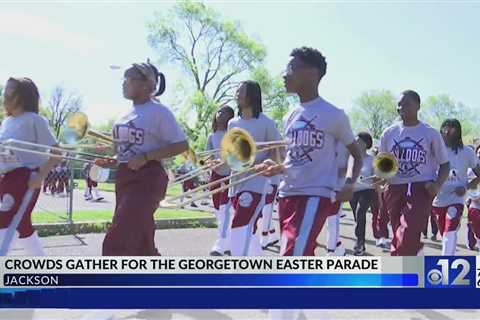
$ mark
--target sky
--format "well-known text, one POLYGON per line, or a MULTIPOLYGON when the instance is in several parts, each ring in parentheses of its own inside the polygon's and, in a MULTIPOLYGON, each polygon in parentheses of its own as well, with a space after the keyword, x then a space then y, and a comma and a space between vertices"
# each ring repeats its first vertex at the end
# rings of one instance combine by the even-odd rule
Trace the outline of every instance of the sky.
MULTIPOLYGON (((327 57, 328 69, 319 89, 320 94, 334 104, 347 110, 351 109, 357 97, 367 90, 387 89, 397 94, 406 89, 415 89, 424 98, 431 95, 446 94, 480 111, 478 98, 480 66, 480 43, 477 38, 480 33, 480 1, 433 1, 423 2, 355 1, 333 2, 309 1, 207 1, 222 17, 240 22, 245 32, 265 45, 268 53, 264 63, 272 74, 279 74, 285 67, 292 49, 304 45, 317 48, 327 57)), ((40 89, 44 103, 54 86, 60 84, 68 89, 76 91, 83 96, 83 108, 93 124, 100 124, 126 113, 131 103, 123 98, 121 89, 123 74, 121 70, 111 70, 110 65, 126 66, 150 57, 167 76, 167 91, 162 101, 168 105, 174 102, 174 87, 168 84, 187 77, 175 66, 158 60, 158 55, 148 46, 146 23, 152 19, 155 11, 166 13, 175 2, 145 1, 137 3, 108 1, 100 4, 94 1, 48 2, 0 2, 0 82, 4 83, 11 76, 27 76, 32 78, 40 89)))

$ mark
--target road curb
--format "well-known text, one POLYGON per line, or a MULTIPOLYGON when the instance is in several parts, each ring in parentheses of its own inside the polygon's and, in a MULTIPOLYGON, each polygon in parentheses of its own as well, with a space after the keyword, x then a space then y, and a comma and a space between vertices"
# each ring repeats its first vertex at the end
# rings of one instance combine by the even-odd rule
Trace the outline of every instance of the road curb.
MULTIPOLYGON (((112 221, 93 221, 87 222, 63 223, 39 224, 34 225, 40 236, 64 235, 73 234, 95 233, 102 232, 106 232, 112 221)), ((198 228, 202 227, 207 228, 212 228, 216 227, 216 221, 215 217, 206 217, 204 218, 190 218, 168 219, 160 219, 155 221, 156 229, 168 229, 191 228, 198 228)))

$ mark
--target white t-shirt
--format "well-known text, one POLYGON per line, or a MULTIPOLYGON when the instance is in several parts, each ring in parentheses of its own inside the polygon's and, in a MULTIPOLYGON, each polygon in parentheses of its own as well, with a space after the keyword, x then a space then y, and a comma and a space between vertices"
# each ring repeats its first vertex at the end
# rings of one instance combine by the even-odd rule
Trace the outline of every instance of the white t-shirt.
POLYGON ((276 175, 274 176, 273 176, 269 178, 270 182, 271 185, 275 185, 278 186, 281 180, 281 175, 276 175))
POLYGON ((363 164, 361 169, 359 178, 356 184, 355 183, 354 192, 361 191, 370 189, 374 189, 371 185, 371 181, 369 181, 363 182, 364 179, 373 176, 374 172, 373 167, 373 163, 374 157, 368 154, 366 154, 363 158, 363 164))
MULTIPOLYGON (((245 119, 240 117, 236 117, 230 120, 228 124, 228 129, 237 128, 245 129, 251 135, 255 142, 264 142, 281 140, 281 136, 274 121, 263 113, 260 113, 258 118, 245 119)), ((234 195, 244 191, 250 191, 258 193, 263 193, 265 190, 265 184, 269 181, 267 177, 259 176, 249 180, 233 187, 229 194, 234 195)), ((270 152, 257 152, 255 160, 255 164, 261 163, 269 156, 270 152)), ((244 175, 241 175, 235 180, 243 178, 251 174, 250 172, 244 175)))
POLYGON ((454 188, 461 186, 466 187, 469 180, 468 177, 468 169, 472 169, 476 167, 479 161, 474 152, 471 148, 465 146, 456 153, 451 148, 447 148, 448 157, 450 164, 450 172, 447 180, 443 185, 439 193, 433 201, 433 206, 440 207, 445 207, 454 204, 463 204, 465 201, 465 196, 459 197, 454 192, 454 188))
POLYGON ((300 105, 285 117, 285 136, 288 142, 285 163, 286 172, 280 185, 279 192, 280 197, 300 195, 330 197, 331 193, 337 188, 338 176, 337 144, 350 145, 355 139, 348 118, 343 110, 339 109, 322 98, 318 98, 300 105))
MULTIPOLYGON (((210 134, 207 139, 207 143, 206 150, 220 149, 221 142, 226 132, 224 131, 218 130, 215 132, 210 134)), ((221 166, 214 169, 214 171, 218 174, 222 176, 226 176, 230 174, 230 168, 226 164, 221 166)), ((216 152, 215 155, 215 159, 220 159, 220 152, 216 152)))
POLYGON ((118 162, 127 162, 138 155, 146 153, 166 146, 175 143, 186 141, 186 138, 182 130, 179 126, 173 114, 167 107, 160 103, 153 101, 149 101, 141 105, 134 105, 130 112, 115 123, 113 129, 113 136, 115 140, 118 162))
MULTIPOLYGON (((468 197, 471 201, 470 207, 478 209, 480 209, 480 199, 476 200, 472 199, 471 198, 468 194, 468 190, 467 193, 467 199, 468 197)), ((476 177, 476 175, 473 171, 472 169, 468 169, 468 180, 470 181, 476 177)), ((478 187, 477 185, 477 190, 474 191, 476 191, 480 189, 480 184, 478 187)), ((480 163, 480 160, 479 161, 480 163)))
MULTIPOLYGON (((25 112, 17 116, 9 116, 3 120, 0 129, 0 141, 5 141, 9 139, 14 139, 27 142, 50 146, 58 144, 49 126, 47 119, 37 113, 31 112, 25 112)), ((0 159, 0 171, 7 172, 20 167, 27 167, 32 169, 37 168, 43 164, 48 160, 49 156, 29 153, 20 151, 5 151, 5 158, 0 159), (12 157, 8 159, 7 154, 12 154, 12 157)), ((30 149, 45 152, 49 152, 44 148, 29 148, 30 149)), ((24 147, 21 144, 16 147, 24 147)))
POLYGON ((448 162, 447 150, 439 132, 421 121, 419 124, 413 127, 406 127, 401 123, 397 123, 386 129, 382 135, 379 152, 393 152, 399 163, 399 170, 396 176, 390 179, 389 183, 394 185, 401 184, 430 181, 435 179, 438 166, 448 162))

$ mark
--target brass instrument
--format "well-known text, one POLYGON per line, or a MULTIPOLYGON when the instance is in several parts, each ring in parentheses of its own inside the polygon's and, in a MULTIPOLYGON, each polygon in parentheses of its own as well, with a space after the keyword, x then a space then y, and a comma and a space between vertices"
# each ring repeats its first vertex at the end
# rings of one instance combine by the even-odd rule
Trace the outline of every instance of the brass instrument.
MULTIPOLYGON (((235 178, 244 174, 255 171, 254 165, 256 153, 259 151, 255 142, 251 136, 246 130, 239 128, 233 128, 226 133, 221 142, 220 155, 222 160, 221 164, 226 164, 234 171, 238 171, 231 175, 210 183, 201 186, 177 196, 164 200, 173 207, 181 207, 185 205, 223 191, 229 188, 261 175, 264 172, 258 172, 242 178, 232 183, 228 184, 209 192, 205 192, 188 200, 178 203, 174 202, 177 200, 222 183, 230 179, 235 178)), ((276 144, 268 145, 269 149, 279 148, 285 145, 276 144)))

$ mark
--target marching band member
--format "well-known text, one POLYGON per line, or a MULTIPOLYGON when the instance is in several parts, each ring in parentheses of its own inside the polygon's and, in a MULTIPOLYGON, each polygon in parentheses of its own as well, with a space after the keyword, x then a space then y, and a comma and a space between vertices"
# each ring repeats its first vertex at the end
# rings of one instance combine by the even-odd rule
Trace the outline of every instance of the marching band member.
MULTIPOLYGON (((338 211, 335 215, 328 216, 326 219, 327 235, 326 247, 327 249, 327 255, 336 256, 343 256, 346 254, 346 250, 342 245, 340 238, 340 218, 345 215, 342 208, 342 204, 340 204, 338 211)), ((345 182, 345 177, 347 172, 349 157, 349 151, 345 146, 341 144, 337 144, 336 150, 337 172, 337 182, 335 191, 341 190, 345 182)))
POLYGON ((457 242, 457 232, 460 226, 460 222, 463 212, 466 193, 467 189, 475 189, 480 181, 480 167, 479 162, 473 150, 463 145, 461 123, 456 119, 447 119, 442 123, 440 131, 447 148, 447 153, 450 166, 450 173, 447 180, 443 185, 433 202, 432 214, 435 218, 442 240, 442 255, 454 255, 457 242), (476 176, 472 181, 468 182, 468 169, 472 169, 476 176))
MULTIPOLYGON (((177 174, 181 176, 187 174, 192 171, 195 170, 196 166, 189 157, 188 152, 182 154, 183 158, 183 162, 181 166, 177 169, 177 174)), ((184 193, 190 190, 195 189, 196 185, 195 177, 192 177, 192 178, 182 181, 182 189, 183 193, 184 193)), ((198 207, 196 203, 191 201, 190 205, 191 207, 196 208, 198 207)), ((183 202, 184 198, 182 196, 181 201, 183 202)))
MULTIPOLYGON (((153 95, 158 96, 163 93, 165 86, 165 80, 163 74, 159 73, 154 66, 148 63, 134 64, 124 72, 123 93, 125 98, 133 101, 133 106, 129 113, 116 122, 113 128, 117 157, 119 164, 116 179, 116 205, 112 224, 108 230, 103 243, 103 255, 158 255, 154 240, 155 230, 154 215, 159 203, 165 196, 168 182, 168 178, 161 160, 180 154, 188 149, 185 135, 180 128, 172 112, 164 105, 152 99, 153 95), (160 89, 155 91, 158 84, 160 89)), ((97 165, 109 166, 110 161, 97 159, 97 165)))
MULTIPOLYGON (((350 202, 350 205, 355 216, 356 226, 355 230, 356 242, 354 249, 354 255, 359 256, 363 256, 365 253, 365 240, 366 218, 366 214, 369 208, 371 208, 377 197, 377 194, 374 187, 370 184, 366 183, 362 183, 362 178, 372 177, 374 173, 373 168, 373 157, 366 152, 372 147, 373 140, 370 134, 366 132, 360 132, 357 136, 357 141, 363 153, 363 164, 360 175, 361 177, 359 182, 355 186, 355 190, 353 198, 350 202)), ((374 236, 376 233, 374 224, 372 224, 374 236)), ((374 222, 376 217, 372 217, 372 221, 374 222)))
MULTIPOLYGON (((477 191, 474 196, 470 196, 469 200, 468 211, 468 230, 467 230, 469 238, 468 239, 468 246, 470 250, 475 250, 475 245, 480 254, 480 193, 478 190, 478 183, 476 186, 477 191), (471 240, 470 236, 473 238, 471 240)), ((469 176, 474 179, 476 179, 479 177, 472 171, 474 170, 469 170, 469 176)), ((469 183, 472 184, 473 180, 469 183)))
POLYGON ((265 204, 262 210, 262 232, 261 243, 262 249, 266 249, 266 248, 275 244, 279 241, 275 236, 275 226, 273 222, 273 210, 278 190, 278 186, 280 182, 280 176, 278 175, 270 178, 267 184, 267 188, 265 198, 265 204))
MULTIPOLYGON (((285 136, 288 142, 286 157, 282 165, 268 159, 256 168, 267 177, 283 173, 283 178, 279 187, 279 216, 281 228, 281 256, 313 256, 317 237, 321 231, 327 217, 337 214, 341 202, 350 200, 353 194, 353 186, 362 168, 361 152, 356 142, 346 113, 318 95, 318 86, 326 71, 326 59, 317 49, 304 47, 292 50, 292 58, 288 64, 284 80, 287 93, 296 93, 300 99, 300 105, 285 117, 285 136), (336 201, 332 201, 332 192, 337 188, 337 167, 336 154, 337 144, 344 144, 354 159, 349 164, 344 185, 339 192, 335 194, 336 201)), ((270 310, 270 319, 297 319, 298 310, 270 310)))
POLYGON ((394 235, 391 245, 391 255, 397 256, 412 255, 421 255, 423 246, 420 240, 421 234, 427 222, 431 211, 432 201, 448 177, 449 165, 447 151, 439 132, 418 119, 418 114, 420 107, 420 96, 414 91, 408 90, 403 92, 402 98, 398 103, 398 112, 402 120, 387 128, 382 135, 379 151, 393 153, 399 164, 399 170, 396 176, 390 179, 385 187, 384 200, 386 209, 390 217, 394 235), (440 166, 436 175, 438 164, 440 166))
MULTIPOLYGON (((471 250, 475 250, 475 249, 477 242, 475 236, 473 232, 471 223, 470 218, 470 213, 469 215, 469 219, 467 224, 466 241, 466 246, 471 250)), ((475 147, 471 146, 474 150, 477 157, 480 161, 480 145, 479 145, 475 147)), ((473 200, 469 197, 468 196, 466 203, 468 209, 469 209, 472 201, 473 200)), ((475 174, 472 172, 470 172, 470 176, 475 174)), ((474 178, 473 176, 470 178, 474 178)))
POLYGON ((92 168, 92 164, 90 163, 85 163, 83 167, 83 174, 85 179, 86 187, 84 194, 84 196, 85 200, 90 201, 90 200, 95 201, 100 201, 104 199, 100 194, 98 189, 98 185, 97 181, 92 180, 90 176, 90 169, 92 168))
MULTIPOLYGON (((226 254, 230 254, 230 241, 231 219, 230 209, 231 207, 227 189, 222 192, 217 193, 212 196, 212 200, 214 205, 217 224, 217 238, 209 254, 213 256, 218 256, 226 254)), ((229 120, 234 117, 234 110, 228 106, 224 106, 217 111, 214 116, 212 126, 213 132, 208 136, 206 150, 219 149, 222 139, 226 132, 229 120)), ((213 182, 230 175, 230 168, 225 164, 212 170, 209 182, 213 182)), ((218 184, 210 187, 211 191, 221 187, 222 184, 218 184)), ((220 158, 219 153, 214 157, 218 159, 220 158)), ((223 183, 228 185, 228 180, 223 183)))
POLYGON ((362 155, 351 129, 349 121, 344 111, 336 107, 318 95, 318 84, 327 71, 325 58, 317 49, 304 47, 293 50, 284 80, 287 92, 298 94, 301 104, 285 117, 285 135, 288 143, 286 158, 283 165, 267 160, 257 167, 258 171, 264 171, 264 175, 269 176, 283 173, 283 179, 279 187, 279 212, 282 235, 281 255, 313 256, 317 238, 327 217, 337 213, 341 201, 349 201, 353 195, 353 185, 359 175, 362 164, 362 155), (344 144, 354 159, 349 164, 344 185, 335 196, 336 202, 331 202, 332 191, 337 188, 337 171, 336 150, 339 143, 344 144))
MULTIPOLYGON (((233 187, 231 191, 233 196, 232 205, 234 209, 234 215, 232 223, 231 238, 231 253, 236 256, 263 255, 259 238, 255 234, 257 220, 265 202, 265 191, 267 182, 267 178, 261 176, 252 179, 237 185, 233 187)), ((237 92, 237 102, 239 110, 239 116, 230 120, 228 124, 228 129, 237 128, 242 128, 249 132, 253 138, 255 142, 279 141, 281 138, 280 134, 276 127, 275 122, 262 112, 262 103, 261 90, 259 84, 253 81, 244 81, 240 86, 237 92)), ((270 152, 257 152, 255 162, 258 163, 266 159, 269 154, 276 156, 275 149, 270 152)), ((242 174, 239 179, 243 177, 242 174)))
MULTIPOLYGON (((0 252, 6 255, 14 239, 25 250, 25 254, 33 256, 44 255, 44 251, 37 233, 32 225, 31 215, 39 195, 42 182, 51 170, 62 159, 19 151, 13 151, 9 154, 3 153, 0 164, 4 175, 0 182, 0 252)), ((14 139, 49 146, 57 146, 57 142, 45 118, 39 114, 39 93, 37 87, 30 78, 9 78, 6 84, 4 94, 4 105, 7 117, 2 123, 0 129, 0 141, 14 139)))

